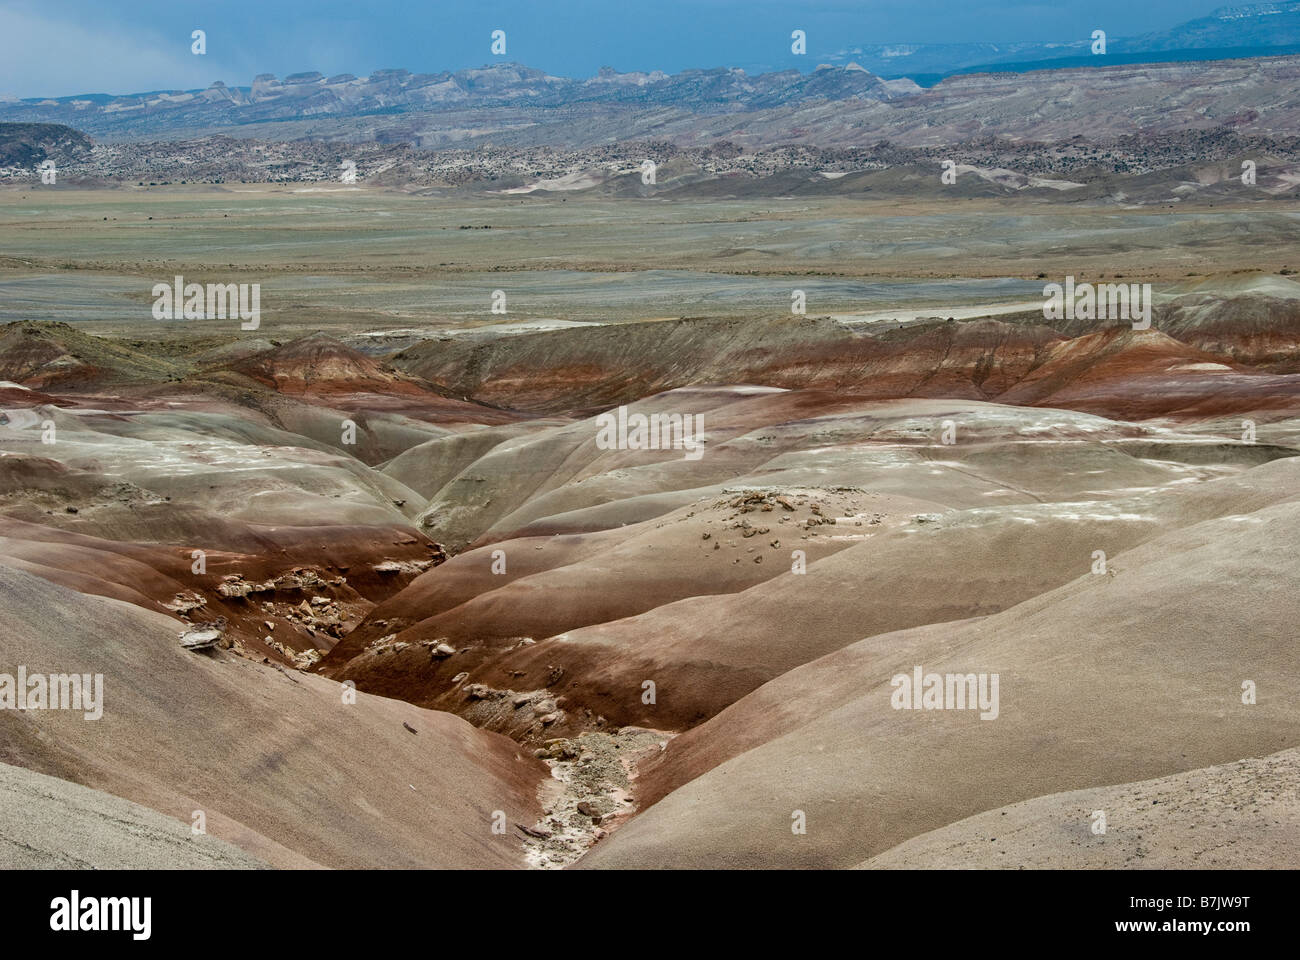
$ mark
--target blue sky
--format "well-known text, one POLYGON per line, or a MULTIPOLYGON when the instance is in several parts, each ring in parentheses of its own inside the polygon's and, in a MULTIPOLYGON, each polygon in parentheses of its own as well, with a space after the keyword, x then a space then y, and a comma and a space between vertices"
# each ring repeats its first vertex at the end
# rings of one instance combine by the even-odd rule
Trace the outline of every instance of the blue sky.
POLYGON ((625 71, 737 65, 751 71, 795 67, 809 71, 821 58, 862 43, 1045 40, 1083 38, 1099 27, 1115 38, 1164 28, 1209 13, 1227 0, 1097 0, 1026 2, 1011 0, 491 0, 210 0, 0 0, 0 95, 28 97, 205 87, 218 78, 231 85, 247 85, 256 73, 286 74, 307 70, 364 75, 378 68, 403 67, 419 73, 453 70, 491 62, 490 33, 497 28, 507 32, 507 58, 565 76, 589 77, 603 64, 625 71), (788 37, 795 27, 808 33, 808 55, 791 56, 788 37), (195 27, 207 31, 207 55, 190 54, 190 34, 195 27))

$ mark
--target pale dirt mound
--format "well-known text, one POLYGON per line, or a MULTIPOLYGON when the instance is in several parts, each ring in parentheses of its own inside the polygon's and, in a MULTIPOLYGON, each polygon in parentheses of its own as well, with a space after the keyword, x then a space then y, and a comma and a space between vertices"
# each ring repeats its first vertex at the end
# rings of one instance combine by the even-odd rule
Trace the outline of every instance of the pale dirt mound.
POLYGON ((767 681, 865 635, 997 612, 1071 579, 1084 569, 1097 543, 1117 544, 1151 531, 1151 523, 1122 523, 1103 540, 1098 522, 1055 521, 1044 515, 1033 530, 1009 516, 968 525, 943 526, 942 516, 906 509, 900 515, 885 501, 866 494, 864 515, 886 514, 886 526, 873 539, 819 562, 799 577, 784 562, 779 577, 734 595, 692 597, 633 617, 566 632, 534 647, 514 651, 469 678, 498 687, 511 679, 525 690, 541 685, 616 723, 680 730, 699 724, 767 681), (640 693, 645 679, 656 682, 657 702, 644 704, 640 693), (911 520, 914 516, 937 516, 933 533, 911 520), (558 682, 550 679, 558 667, 563 674, 558 682))
MULTIPOLYGON (((526 689, 541 686, 612 721, 681 730, 702 722, 762 683, 817 657, 875 633, 995 613, 1070 580, 1088 567, 1093 550, 1104 548, 1112 553, 1156 534, 1163 526, 1157 518, 1091 505, 1063 505, 1064 517, 1051 508, 1029 507, 966 513, 934 512, 935 506, 861 493, 859 508, 832 527, 800 532, 782 545, 816 555, 819 540, 851 536, 847 549, 812 564, 804 576, 793 574, 788 550, 781 554, 778 576, 738 593, 701 595, 657 607, 642 614, 564 632, 534 646, 511 650, 477 670, 470 662, 470 681, 526 689), (657 700, 652 706, 642 702, 642 683, 649 678, 657 684, 657 700), (854 544, 857 526, 839 527, 847 519, 849 525, 867 524, 868 537, 854 544)), ((753 559, 741 540, 725 547, 745 564, 753 559)))
POLYGON ((468 466, 504 442, 561 426, 563 421, 552 419, 543 419, 466 431, 426 441, 410 447, 384 465, 383 472, 426 498, 433 498, 438 491, 468 466))
MULTIPOLYGON (((851 394, 738 386, 676 389, 628 406, 628 415, 689 414, 702 418, 703 456, 688 460, 680 450, 599 450, 600 420, 591 418, 536 435, 505 441, 467 466, 430 499, 418 521, 431 537, 457 550, 515 537, 589 532, 647 520, 724 491, 727 486, 861 486, 909 497, 923 489, 924 498, 965 505, 988 502, 990 495, 1022 500, 1045 494, 1060 499, 1085 486, 1083 476, 1061 476, 1046 459, 1033 473, 1041 493, 1025 493, 976 473, 968 475, 943 468, 971 444, 1093 441, 1143 437, 1172 437, 1165 429, 1118 423, 1090 415, 1006 407, 970 400, 871 400, 851 394), (949 421, 958 435, 957 447, 940 444, 949 421)), ((1131 484, 1159 482, 1160 470, 1129 459, 1131 484)))
POLYGON ((642 780, 663 778, 684 783, 594 849, 581 863, 594 867, 843 867, 855 865, 918 835, 1017 801, 1104 784, 1134 782, 1293 748, 1300 742, 1300 726, 1291 692, 1300 680, 1294 625, 1300 613, 1293 542, 1300 506, 1293 502, 1196 524, 1111 558, 1107 575, 1088 574, 991 617, 873 636, 773 680, 707 723, 673 741, 658 765, 642 769, 642 780), (891 678, 920 664, 927 673, 1000 674, 999 714, 988 721, 972 710, 901 710, 891 707, 891 678), (1258 703, 1242 704, 1242 683, 1257 685, 1258 703), (795 810, 806 815, 806 834, 791 831, 795 810))
MULTIPOLYGON (((1097 549, 1113 555, 1183 524, 1284 499, 1293 460, 1282 459, 1248 483, 1242 468, 1295 452, 1285 448, 1230 443, 1067 413, 952 401, 867 402, 780 392, 735 401, 710 414, 728 430, 743 411, 745 432, 714 445, 698 464, 624 451, 577 450, 564 457, 572 481, 526 501, 470 549, 381 605, 326 657, 322 670, 365 689, 468 715, 478 709, 469 687, 519 691, 544 689, 570 703, 556 730, 600 716, 607 722, 679 730, 698 724, 780 673, 871 634, 994 613, 1072 580, 1088 568, 1097 549), (684 507, 639 491, 697 481, 702 470, 750 472, 713 488, 682 490, 684 507), (533 516, 525 531, 581 529, 580 518, 601 532, 496 539, 493 532, 533 516), (934 444, 937 429, 950 417, 961 442, 934 444), (645 680, 654 679, 662 694, 652 706, 640 696, 645 680), (652 501, 657 517, 637 523, 629 510, 652 501), (544 512, 594 501, 598 505, 547 517, 544 512), (827 415, 781 422, 794 409, 827 415), (794 574, 795 550, 802 551, 808 574, 794 574), (843 488, 806 485, 812 479, 846 481, 843 488), (927 490, 930 501, 903 495, 903 490, 927 490)), ((655 397, 656 404, 690 400, 692 390, 655 397)), ((500 490, 478 462, 486 497, 500 490)), ((561 429, 568 450, 576 424, 561 429)))
POLYGON ((1262 758, 1254 758, 1141 782, 1082 790, 1041 797, 983 813, 912 839, 857 866, 861 869, 1293 869, 1300 865, 1300 750, 1287 750, 1262 758), (1097 810, 1105 816, 1104 833, 1093 833, 1097 810))
MULTIPOLYGON (((865 496, 844 491, 743 490, 703 501, 662 518, 590 536, 507 540, 466 553, 420 577, 401 593, 377 607, 360 627, 324 659, 321 670, 336 680, 353 679, 361 689, 417 703, 460 711, 466 704, 456 677, 469 670, 477 681, 499 686, 518 682, 515 672, 527 675, 527 654, 515 661, 521 638, 546 638, 592 624, 621 620, 699 593, 734 594, 790 571, 792 550, 801 550, 804 563, 814 563, 899 523, 918 502, 875 499, 861 524, 845 523, 836 535, 809 537, 808 531, 858 513, 865 496), (430 652, 440 644, 448 644, 455 653, 430 652), (511 576, 511 563, 524 567, 511 576)), ((559 722, 551 734, 568 730, 559 722)))
POLYGON ((228 368, 285 395, 359 393, 424 395, 429 392, 411 379, 388 372, 374 359, 351 348, 324 334, 318 334, 294 340, 266 351, 229 363, 228 368))
POLYGON ((89 335, 66 323, 29 322, 19 321, 0 327, 0 379, 40 390, 77 391, 108 383, 131 381, 160 381, 178 377, 183 368, 171 362, 113 340, 89 335))
MULTIPOLYGON (((379 396, 374 394, 341 394, 327 398, 330 404, 272 395, 258 404, 287 436, 307 446, 329 450, 355 460, 380 472, 381 465, 414 446, 433 440, 455 435, 462 427, 463 410, 467 405, 435 398, 432 402, 379 396), (451 422, 442 422, 445 415, 451 422), (417 415, 411 416, 411 406, 417 415)), ((399 487, 397 483, 383 477, 384 486, 399 487)))
POLYGON ((360 693, 353 704, 345 703, 340 686, 321 677, 266 666, 220 652, 191 653, 178 646, 178 621, 111 600, 84 596, 11 568, 0 565, 0 670, 11 673, 24 664, 29 674, 103 673, 103 717, 89 722, 80 712, 57 710, 0 711, 0 760, 117 795, 189 824, 196 809, 206 813, 208 832, 276 866, 389 867, 522 867, 523 851, 518 835, 492 833, 494 811, 501 810, 509 821, 533 823, 539 811, 535 796, 546 767, 507 739, 475 729, 456 717, 360 693))
MULTIPOLYGON (((783 402, 786 392, 741 386, 685 389, 654 396, 628 408, 631 413, 702 416, 707 452, 698 460, 684 460, 684 450, 600 450, 597 444, 599 425, 594 418, 503 440, 482 456, 470 462, 428 500, 418 522, 429 536, 457 551, 477 541, 513 537, 532 519, 598 503, 625 500, 638 494, 697 487, 701 481, 712 484, 735 476, 736 470, 713 452, 724 437, 783 417, 763 408, 768 401, 783 402), (671 480, 654 472, 639 479, 626 466, 646 464, 674 472, 671 480)), ((756 450, 746 455, 749 463, 762 462, 771 452, 756 450)), ((812 402, 824 408, 845 402, 821 396, 812 402)), ((614 524, 648 519, 639 516, 613 520, 614 524)), ((667 512, 680 504, 664 505, 658 512, 667 512)), ((574 530, 551 530, 547 532, 579 532, 585 527, 574 530)))
MULTIPOLYGON (((565 457, 562 476, 540 488, 485 529, 475 543, 484 544, 515 537, 595 531, 642 522, 704 500, 721 498, 731 487, 763 473, 784 453, 822 448, 842 431, 847 438, 866 439, 882 424, 861 412, 871 404, 853 396, 821 391, 789 391, 768 386, 682 387, 627 406, 627 416, 693 415, 699 456, 687 456, 683 449, 600 449, 601 418, 590 418, 570 425, 563 436, 582 441, 565 457)), ((470 472, 483 478, 482 495, 492 495, 496 477, 475 465, 470 472)), ((825 472, 812 467, 804 472, 810 483, 820 486, 834 485, 825 472)), ((799 477, 786 474, 776 482, 798 484, 799 477)))
POLYGON ((376 360, 324 335, 317 333, 204 372, 218 379, 255 384, 275 392, 256 400, 257 406, 283 429, 333 447, 373 466, 386 461, 424 442, 486 425, 509 424, 521 419, 517 414, 454 398, 429 383, 389 370, 376 360))
POLYGON ((1239 366, 1222 355, 1195 349, 1158 330, 1136 331, 1124 328, 1112 328, 1056 344, 1036 369, 997 398, 1004 403, 1067 408, 1133 420, 1157 417, 1194 418, 1214 414, 1295 408, 1300 402, 1300 376, 1260 374, 1239 366))
MULTIPOLYGON (((1274 373, 1300 373, 1300 302, 1294 297, 1268 296, 1256 293, 1252 295, 1231 296, 1199 294, 1180 297, 1159 310, 1157 324, 1160 330, 1181 341, 1233 363, 1256 366, 1274 373)), ((1288 282, 1294 292, 1298 285, 1288 282)))
POLYGON ((481 548, 456 555, 434 569, 420 574, 377 605, 362 623, 341 642, 330 662, 337 665, 359 653, 372 642, 390 633, 404 630, 422 621, 438 617, 490 591, 506 589, 511 583, 566 565, 583 562, 593 548, 606 549, 623 535, 621 531, 601 534, 535 538, 511 542, 502 573, 494 573, 493 547, 481 548))
POLYGON ((160 870, 165 869, 262 869, 266 864, 223 840, 193 831, 192 824, 169 818, 147 808, 104 793, 7 764, 0 764, 0 869, 160 870))
MULTIPOLYGON (((762 669, 770 677, 817 651, 845 647, 861 636, 912 624, 961 619, 993 612, 993 604, 1028 597, 1091 571, 1098 549, 1110 558, 1168 531, 1215 518, 1243 516, 1276 504, 1300 501, 1300 459, 1290 458, 1152 499, 1144 495, 1108 502, 1052 504, 946 512, 925 525, 924 539, 864 544, 817 564, 804 579, 782 578, 735 596, 696 600, 688 616, 669 607, 635 620, 568 635, 569 642, 587 637, 615 664, 635 657, 620 646, 601 647, 604 638, 622 639, 642 657, 655 656, 660 644, 693 650, 717 661, 748 663, 738 655, 769 658, 762 669), (660 638, 659 619, 675 623, 670 640, 660 638), (716 639, 731 634, 745 638, 745 643, 716 639)), ((651 801, 773 735, 760 724, 717 732, 727 710, 706 726, 706 737, 694 732, 682 737, 644 793, 651 801)), ((640 706, 642 722, 670 723, 664 709, 680 710, 682 698, 706 715, 726 702, 681 670, 673 701, 663 697, 653 711, 640 706)), ((674 669, 670 654, 648 665, 656 678, 674 669)), ((553 657, 564 657, 563 647, 551 651, 553 657)), ((619 715, 607 702, 604 709, 619 715)))
POLYGON ((185 511, 200 511, 250 523, 300 525, 403 525, 419 512, 420 498, 414 492, 344 452, 270 426, 222 412, 191 411, 115 413, 40 407, 11 413, 9 425, 0 425, 0 452, 57 461, 70 471, 107 476, 112 482, 99 484, 100 490, 131 490, 137 503, 126 507, 118 496, 96 496, 85 519, 99 522, 95 535, 130 540, 171 539, 163 533, 151 534, 141 522, 152 506, 169 504, 155 520, 164 527, 185 511), (54 443, 44 443, 46 423, 55 424, 54 443))

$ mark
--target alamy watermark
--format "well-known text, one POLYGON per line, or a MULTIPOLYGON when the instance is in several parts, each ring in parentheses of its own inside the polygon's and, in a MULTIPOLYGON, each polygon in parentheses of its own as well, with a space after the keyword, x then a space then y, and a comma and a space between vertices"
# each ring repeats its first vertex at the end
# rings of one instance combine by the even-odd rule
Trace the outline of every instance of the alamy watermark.
POLYGON ((75 888, 68 897, 57 897, 50 901, 51 916, 50 929, 56 932, 130 932, 135 941, 149 940, 151 936, 152 897, 83 897, 75 888))
POLYGON ((1043 287, 1043 295, 1046 299, 1043 306, 1043 317, 1048 320, 1101 319, 1132 321, 1133 330, 1145 330, 1151 327, 1152 292, 1150 283, 1119 284, 1115 283, 1095 284, 1087 282, 1076 284, 1074 276, 1066 276, 1064 285, 1050 282, 1043 287))
POLYGON ((184 277, 177 275, 172 284, 158 283, 152 287, 151 294, 155 299, 152 310, 153 318, 159 320, 189 320, 237 318, 241 320, 241 330, 256 330, 260 325, 260 283, 201 284, 184 282, 184 277))
POLYGON ((0 672, 0 710, 66 710, 83 712, 85 720, 99 720, 103 714, 103 674, 29 674, 25 665, 19 665, 16 676, 0 672))
POLYGON ((891 679, 890 684, 895 690, 891 695, 891 705, 894 709, 937 710, 980 710, 980 720, 995 720, 999 714, 999 674, 953 674, 924 673, 922 666, 916 665, 911 675, 899 673, 891 679))
POLYGON ((598 428, 596 443, 599 450, 685 450, 684 459, 694 461, 702 458, 704 439, 701 414, 656 414, 629 413, 627 407, 620 405, 616 411, 608 411, 596 417, 598 428))

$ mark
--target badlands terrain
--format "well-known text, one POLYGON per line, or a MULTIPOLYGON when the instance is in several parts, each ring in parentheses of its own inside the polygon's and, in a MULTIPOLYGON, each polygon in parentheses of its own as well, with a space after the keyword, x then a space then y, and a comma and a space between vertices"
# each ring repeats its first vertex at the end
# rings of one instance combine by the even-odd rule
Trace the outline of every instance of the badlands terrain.
POLYGON ((10 866, 541 867, 1295 867, 1300 843, 1296 532, 1300 521, 1300 293, 1295 185, 1284 157, 1259 168, 1264 194, 1242 194, 1236 153, 1223 159, 1093 189, 939 193, 938 178, 897 179, 887 196, 816 171, 667 196, 620 195, 600 182, 431 193, 364 184, 6 185, 0 205, 0 672, 103 674, 103 718, 64 711, 0 711, 0 863, 10 866), (1043 285, 1065 279, 1152 284, 1152 324, 1043 318, 1043 285), (153 285, 186 282, 260 284, 260 319, 155 320, 153 285), (928 672, 999 676, 997 713, 894 709, 892 678, 928 672), (692 415, 698 449, 609 449, 600 416, 624 406, 627 414, 692 415))

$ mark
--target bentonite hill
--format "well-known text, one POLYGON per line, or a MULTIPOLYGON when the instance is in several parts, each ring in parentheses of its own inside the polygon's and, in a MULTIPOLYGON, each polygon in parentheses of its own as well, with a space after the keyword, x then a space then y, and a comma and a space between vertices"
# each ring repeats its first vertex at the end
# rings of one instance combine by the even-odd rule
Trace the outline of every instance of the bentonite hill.
POLYGON ((1114 62, 1087 62, 1088 44, 918 44, 916 81, 886 68, 903 54, 877 46, 827 51, 823 67, 617 72, 577 80, 495 58, 486 68, 258 77, 251 85, 4 100, 0 128, 0 866, 15 868, 1294 868, 1300 865, 1300 592, 1300 55, 1300 6, 1270 3, 1121 37, 1114 62))

